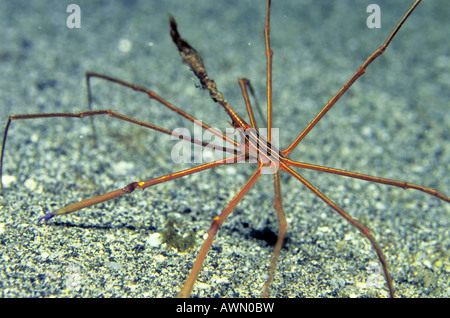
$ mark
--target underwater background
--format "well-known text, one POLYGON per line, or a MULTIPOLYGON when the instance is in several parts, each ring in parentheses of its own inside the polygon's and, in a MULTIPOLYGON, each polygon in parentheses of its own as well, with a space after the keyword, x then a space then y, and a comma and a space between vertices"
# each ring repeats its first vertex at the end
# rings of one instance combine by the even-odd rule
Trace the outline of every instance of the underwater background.
MULTIPOLYGON (((130 182, 151 179, 190 167, 172 162, 171 153, 174 142, 170 137, 111 118, 95 117, 96 140, 89 119, 60 118, 15 121, 10 125, 3 164, 3 191, 0 195, 0 297, 174 297, 188 275, 212 218, 219 214, 255 170, 251 165, 225 166, 168 182, 65 216, 56 217, 47 224, 36 225, 39 217, 62 206, 124 187, 130 182), (175 239, 195 237, 195 246, 184 251, 173 247, 174 241, 160 242, 159 235, 175 230, 175 239)), ((81 10, 80 28, 67 27, 69 1, 0 1, 0 127, 10 114, 87 111, 85 71, 102 73, 146 87, 211 126, 226 130, 229 118, 199 85, 187 66, 183 63, 169 35, 168 14, 175 16, 181 36, 201 53, 209 74, 237 112, 245 116, 245 107, 237 79, 244 76, 251 80, 261 105, 265 105, 266 68, 263 32, 265 13, 265 1, 75 1, 81 10)), ((422 2, 386 50, 294 151, 290 159, 420 184, 450 196, 450 111, 450 63, 448 37, 450 7, 443 0, 422 2)), ((286 148, 367 58, 383 43, 413 1, 272 1, 271 32, 273 55, 274 127, 280 130, 280 148, 286 148), (368 4, 380 5, 381 28, 369 29, 366 24, 368 4)), ((397 297, 449 297, 450 271, 449 204, 425 194, 316 172, 299 171, 303 176, 374 233, 386 256, 397 297)), ((289 228, 271 291, 272 297, 384 297, 388 295, 375 253, 362 235, 293 178, 282 174, 283 204, 289 228)), ((277 234, 277 219, 273 206, 273 182, 270 176, 263 176, 224 223, 209 254, 192 295, 199 297, 258 297, 264 284, 273 248, 270 238, 277 234)), ((94 109, 110 109, 168 129, 183 127, 193 130, 192 124, 144 95, 105 81, 93 79, 94 109)))

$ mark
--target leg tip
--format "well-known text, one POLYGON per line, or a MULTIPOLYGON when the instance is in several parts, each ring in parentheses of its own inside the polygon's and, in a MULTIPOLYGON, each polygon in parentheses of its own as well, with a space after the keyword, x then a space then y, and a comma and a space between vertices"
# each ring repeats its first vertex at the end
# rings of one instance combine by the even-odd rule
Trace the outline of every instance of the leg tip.
POLYGON ((51 213, 49 213, 39 218, 37 223, 40 224, 40 223, 43 219, 46 224, 47 224, 48 220, 49 220, 55 216, 55 214, 51 213))

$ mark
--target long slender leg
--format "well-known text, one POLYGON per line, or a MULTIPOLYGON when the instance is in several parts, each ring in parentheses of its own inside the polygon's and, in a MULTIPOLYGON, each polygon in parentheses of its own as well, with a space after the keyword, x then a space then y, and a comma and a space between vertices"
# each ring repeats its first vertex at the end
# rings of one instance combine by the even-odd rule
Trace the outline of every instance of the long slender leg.
POLYGON ((86 76, 86 80, 88 92, 88 104, 90 109, 92 109, 92 95, 90 85, 90 79, 93 77, 98 78, 118 84, 146 94, 147 94, 149 98, 157 101, 174 112, 178 114, 187 119, 195 124, 200 125, 203 129, 207 130, 223 139, 228 143, 233 144, 237 147, 238 146, 236 142, 208 125, 196 119, 196 118, 172 104, 167 101, 158 95, 153 91, 141 86, 129 83, 119 79, 109 76, 102 74, 92 72, 88 72, 84 75, 86 76))
POLYGON ((2 179, 3 159, 6 142, 7 137, 10 125, 13 120, 22 120, 27 119, 67 117, 74 118, 80 118, 104 115, 122 120, 167 134, 190 142, 196 144, 211 148, 213 147, 217 150, 232 153, 237 153, 238 149, 229 148, 218 145, 212 145, 206 142, 195 139, 188 136, 177 133, 167 129, 126 116, 111 110, 94 110, 75 113, 54 113, 32 114, 21 114, 9 116, 5 128, 2 143, 0 157, 0 191, 2 188, 2 179))
POLYGON ((239 84, 241 88, 242 94, 243 95, 246 106, 247 112, 249 116, 251 126, 255 129, 258 129, 257 125, 252 106, 251 105, 248 93, 246 88, 249 83, 249 80, 244 78, 240 78, 239 80, 239 84))
POLYGON ((436 197, 446 202, 450 202, 450 198, 444 195, 433 189, 403 181, 400 181, 384 178, 343 170, 311 164, 303 163, 284 158, 284 162, 289 165, 323 172, 354 178, 377 183, 389 185, 406 189, 413 189, 421 191, 436 197))
MULTIPOLYGON (((274 191, 275 195, 274 202, 274 206, 277 212, 279 223, 279 231, 268 273, 268 278, 263 286, 262 297, 268 297, 270 286, 274 276, 278 259, 284 240, 287 229, 287 224, 282 205, 282 198, 280 180, 279 169, 274 174, 274 191)), ((272 137, 273 117, 272 114, 273 107, 272 100, 272 67, 273 51, 271 50, 270 37, 270 16, 271 0, 267 0, 266 5, 266 18, 264 30, 266 61, 266 73, 267 81, 266 85, 267 93, 267 142, 271 143, 272 137)))
POLYGON ((382 46, 379 48, 370 56, 367 59, 353 75, 350 79, 338 92, 325 106, 319 113, 308 125, 304 130, 294 141, 286 150, 282 151, 282 154, 286 156, 292 151, 311 130, 325 115, 335 104, 341 97, 353 84, 357 79, 365 73, 368 66, 379 56, 384 52, 392 40, 403 24, 420 2, 422 0, 416 0, 394 29, 382 46))
MULTIPOLYGON (((269 269, 268 278, 263 287, 262 297, 267 297, 269 293, 269 289, 275 272, 277 262, 284 239, 287 228, 287 224, 282 207, 281 186, 280 184, 279 169, 274 175, 275 196, 274 201, 274 206, 276 210, 279 221, 279 231, 277 240, 271 262, 269 269)), ((272 137, 273 118, 272 111, 273 113, 272 82, 272 62, 274 53, 271 48, 270 37, 270 18, 271 0, 266 0, 266 16, 264 32, 266 59, 266 84, 267 106, 267 140, 270 144, 272 137)))
POLYGON ((264 33, 266 52, 266 61, 267 65, 266 67, 267 85, 266 83, 267 89, 267 131, 268 129, 267 136, 267 141, 271 143, 271 135, 272 137, 271 131, 273 126, 272 119, 272 65, 273 51, 271 50, 270 39, 270 12, 271 0, 267 0, 266 7, 266 20, 264 29, 264 33))
POLYGON ((254 100, 256 108, 263 122, 263 127, 267 127, 267 123, 265 118, 264 117, 259 103, 257 99, 252 85, 251 84, 250 80, 245 78, 240 78, 239 81, 246 106, 251 122, 253 128, 257 129, 256 120, 254 116, 253 108, 251 105, 247 89, 249 90, 254 100))
POLYGON ((283 211, 280 178, 279 169, 274 175, 274 185, 275 191, 274 206, 277 212, 279 223, 279 231, 276 244, 274 250, 268 273, 268 278, 265 283, 263 287, 262 297, 268 297, 269 295, 270 287, 274 277, 277 263, 284 241, 285 235, 287 231, 287 222, 283 211))
POLYGON ((189 175, 215 167, 221 165, 235 163, 244 159, 244 156, 232 156, 234 157, 227 158, 202 165, 184 170, 146 181, 136 182, 132 182, 125 187, 117 190, 75 203, 71 204, 60 209, 55 212, 46 214, 45 216, 39 218, 38 223, 43 220, 46 222, 50 219, 58 215, 68 214, 93 205, 114 199, 124 194, 131 194, 135 189, 139 189, 143 190, 148 187, 171 180, 189 175))
POLYGON ((351 224, 359 230, 370 242, 375 251, 382 266, 388 287, 389 291, 391 297, 394 297, 394 292, 393 288, 392 281, 389 274, 385 257, 379 245, 371 234, 369 229, 354 219, 349 215, 341 208, 322 193, 315 187, 293 170, 283 163, 280 163, 280 168, 286 171, 296 178, 321 199, 351 224))
POLYGON ((236 206, 255 183, 260 176, 261 172, 262 165, 260 164, 258 168, 252 176, 240 190, 219 215, 213 219, 211 227, 208 231, 208 235, 201 248, 198 254, 195 262, 188 277, 184 285, 180 291, 177 297, 188 297, 192 290, 195 282, 199 274, 206 256, 213 242, 215 236, 219 228, 236 206))

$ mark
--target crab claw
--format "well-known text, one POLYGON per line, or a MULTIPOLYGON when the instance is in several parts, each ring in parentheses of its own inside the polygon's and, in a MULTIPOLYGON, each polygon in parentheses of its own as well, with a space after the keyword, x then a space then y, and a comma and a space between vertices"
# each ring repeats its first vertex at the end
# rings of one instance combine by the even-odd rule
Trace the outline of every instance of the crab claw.
POLYGON ((43 219, 46 224, 48 223, 46 222, 55 216, 55 214, 51 213, 47 213, 47 214, 39 218, 37 223, 40 224, 40 223, 43 219))

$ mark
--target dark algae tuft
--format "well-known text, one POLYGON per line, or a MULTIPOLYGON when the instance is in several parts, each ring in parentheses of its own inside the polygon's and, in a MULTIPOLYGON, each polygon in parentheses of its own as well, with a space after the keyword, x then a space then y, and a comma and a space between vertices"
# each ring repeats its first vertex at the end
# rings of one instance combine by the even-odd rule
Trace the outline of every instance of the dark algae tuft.
POLYGON ((183 252, 195 246, 195 236, 194 232, 190 231, 185 234, 181 234, 179 228, 180 224, 181 223, 169 217, 165 224, 165 230, 161 232, 163 242, 167 243, 170 246, 177 249, 178 251, 183 252))

